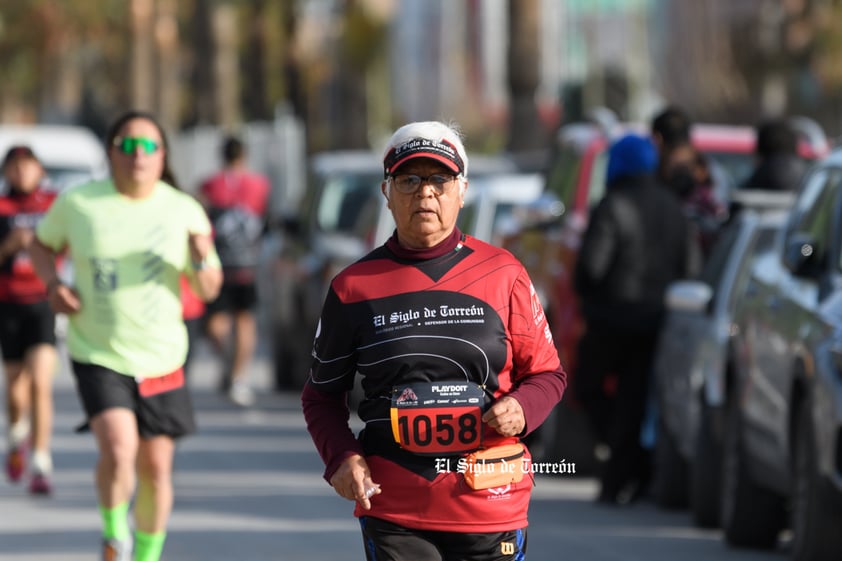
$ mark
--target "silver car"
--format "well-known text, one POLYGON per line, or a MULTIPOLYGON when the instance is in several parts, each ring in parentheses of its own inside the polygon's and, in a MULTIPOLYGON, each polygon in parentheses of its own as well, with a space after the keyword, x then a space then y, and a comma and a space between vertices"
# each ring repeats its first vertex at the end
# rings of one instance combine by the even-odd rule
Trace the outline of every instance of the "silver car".
POLYGON ((734 340, 735 356, 732 384, 728 388, 722 488, 722 524, 726 541, 735 546, 773 547, 778 541, 780 529, 792 527, 791 557, 797 561, 836 561, 842 558, 842 149, 838 149, 810 172, 800 188, 798 199, 772 253, 753 264, 742 303, 744 313, 734 340))
POLYGON ((722 233, 698 280, 685 280, 672 283, 667 292, 668 313, 659 342, 654 370, 659 419, 655 456, 654 498, 659 505, 669 507, 685 506, 689 502, 695 522, 704 527, 717 526, 719 514, 719 479, 722 439, 721 424, 726 382, 732 358, 732 337, 741 296, 745 289, 749 269, 758 257, 771 251, 776 233, 785 222, 786 210, 774 210, 761 213, 749 210, 740 213, 722 233))

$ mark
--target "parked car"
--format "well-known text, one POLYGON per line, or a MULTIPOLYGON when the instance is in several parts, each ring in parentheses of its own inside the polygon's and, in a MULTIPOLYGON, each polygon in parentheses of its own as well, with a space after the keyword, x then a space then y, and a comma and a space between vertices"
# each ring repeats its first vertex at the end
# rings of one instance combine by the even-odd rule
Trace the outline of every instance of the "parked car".
POLYGON ((529 204, 536 200, 543 192, 544 180, 543 175, 536 173, 527 174, 521 173, 502 173, 498 174, 480 174, 471 178, 465 198, 465 204, 459 214, 458 226, 461 231, 483 241, 500 246, 504 234, 511 226, 516 208, 529 204))
MULTIPOLYGON (((380 190, 383 173, 382 161, 375 153, 367 151, 338 151, 315 154, 310 158, 308 186, 299 215, 285 224, 282 232, 276 230, 266 247, 260 292, 266 325, 270 332, 276 385, 277 389, 300 389, 306 380, 312 343, 324 299, 331 280, 338 272, 387 240, 396 226, 380 190)), ((512 161, 504 157, 469 154, 469 182, 481 184, 485 177, 501 174, 513 174, 517 169, 512 161)), ((480 197, 481 187, 471 196, 480 197)))
POLYGON ((722 491, 722 525, 727 543, 737 546, 772 547, 788 522, 792 529, 792 558, 798 561, 826 561, 842 559, 842 369, 842 149, 836 151, 806 176, 785 228, 776 241, 774 251, 756 260, 750 269, 747 287, 741 301, 745 309, 734 336, 734 368, 727 391, 722 491))
MULTIPOLYGON (((108 175, 108 165, 105 150, 100 140, 88 128, 68 125, 0 125, 0 158, 11 146, 22 144, 30 146, 44 167, 53 189, 61 190, 71 185, 80 183, 92 178, 102 178, 108 175)), ((1 186, 0 193, 4 190, 6 186, 1 186)))
POLYGON ((771 251, 776 234, 784 224, 787 212, 780 209, 761 213, 751 210, 744 210, 722 231, 698 280, 682 280, 671 283, 666 294, 667 315, 659 340, 653 375, 658 415, 653 494, 657 505, 680 508, 689 502, 695 522, 704 527, 718 526, 724 391, 732 357, 731 341, 750 267, 758 257, 771 251))
POLYGON ((280 389, 299 389, 306 380, 309 356, 318 316, 329 281, 343 267, 359 258, 374 242, 374 229, 382 197, 378 187, 382 177, 382 164, 372 151, 340 151, 313 155, 310 159, 306 190, 299 213, 274 227, 265 247, 259 292, 263 322, 269 331, 276 387, 280 389))
MULTIPOLYGON (((556 137, 547 173, 546 193, 555 197, 554 207, 558 209, 558 218, 551 222, 542 217, 536 223, 525 222, 502 244, 526 265, 544 307, 560 357, 570 379, 575 378, 578 343, 583 333, 584 327, 572 279, 577 255, 588 221, 590 210, 604 197, 608 150, 611 140, 629 132, 646 134, 648 127, 639 123, 620 123, 602 118, 601 122, 570 123, 561 127, 556 137)), ((717 180, 716 191, 723 194, 732 194, 737 186, 750 174, 754 161, 754 128, 747 126, 696 124, 691 131, 692 142, 697 149, 711 158, 714 176, 717 180)), ((559 436, 545 448, 552 457, 571 457, 582 466, 594 465, 592 456, 595 442, 582 434, 588 430, 575 399, 568 394, 558 407, 573 410, 559 415, 559 422, 575 426, 575 430, 554 430, 559 436)), ((810 129, 810 135, 803 134, 798 147, 803 157, 813 162, 827 154, 827 141, 810 129)))

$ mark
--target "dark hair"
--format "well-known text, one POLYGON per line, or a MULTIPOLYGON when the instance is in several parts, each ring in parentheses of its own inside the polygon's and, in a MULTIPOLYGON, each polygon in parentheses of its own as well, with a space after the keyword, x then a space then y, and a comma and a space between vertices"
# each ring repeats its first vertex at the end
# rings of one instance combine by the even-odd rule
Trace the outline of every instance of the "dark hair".
POLYGON ((223 143, 222 152, 223 158, 226 164, 230 164, 242 158, 245 154, 245 147, 242 140, 234 136, 227 136, 223 143))
POLYGON ((160 179, 177 189, 181 189, 170 166, 169 161, 169 144, 163 127, 155 116, 149 112, 140 110, 129 110, 121 115, 112 123, 108 129, 105 140, 106 150, 110 152, 116 137, 125 124, 132 120, 139 119, 150 121, 157 128, 162 140, 164 151, 164 163, 160 179))
POLYGON ((758 155, 765 157, 781 154, 797 154, 797 149, 798 137, 796 132, 787 121, 779 119, 772 119, 759 124, 756 130, 756 146, 755 150, 758 155))
POLYGON ((668 146, 685 142, 690 140, 690 135, 691 121, 689 115, 682 109, 674 105, 670 105, 664 109, 653 118, 651 125, 651 131, 653 135, 660 138, 660 141, 663 146, 668 146))

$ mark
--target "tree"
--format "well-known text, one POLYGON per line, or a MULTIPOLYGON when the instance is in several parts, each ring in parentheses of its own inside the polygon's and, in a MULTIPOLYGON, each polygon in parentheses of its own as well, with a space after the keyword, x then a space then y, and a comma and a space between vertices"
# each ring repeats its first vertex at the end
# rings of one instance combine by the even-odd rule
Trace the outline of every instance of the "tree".
POLYGON ((539 46, 540 28, 540 0, 509 0, 509 40, 508 63, 510 98, 510 117, 508 149, 513 152, 526 151, 545 147, 547 140, 540 122, 536 100, 536 93, 539 82, 539 72, 540 50, 539 46))

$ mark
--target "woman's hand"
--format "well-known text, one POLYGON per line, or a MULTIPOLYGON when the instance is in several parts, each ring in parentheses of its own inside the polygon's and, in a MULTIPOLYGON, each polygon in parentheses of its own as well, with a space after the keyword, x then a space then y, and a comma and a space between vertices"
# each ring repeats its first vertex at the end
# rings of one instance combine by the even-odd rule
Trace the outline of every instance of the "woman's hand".
POLYGON ((483 415, 482 420, 503 436, 516 436, 521 434, 526 428, 526 423, 525 418, 521 404, 515 398, 508 396, 503 396, 493 404, 490 407, 483 415))
POLYGON ((59 281, 55 281, 48 286, 48 301, 52 310, 56 313, 71 314, 78 313, 81 309, 81 301, 77 293, 71 288, 59 281))
POLYGON ((345 459, 330 479, 330 483, 339 495, 349 500, 356 500, 364 510, 369 510, 371 506, 370 498, 381 493, 380 485, 372 481, 369 469, 365 460, 362 456, 356 454, 345 459))

